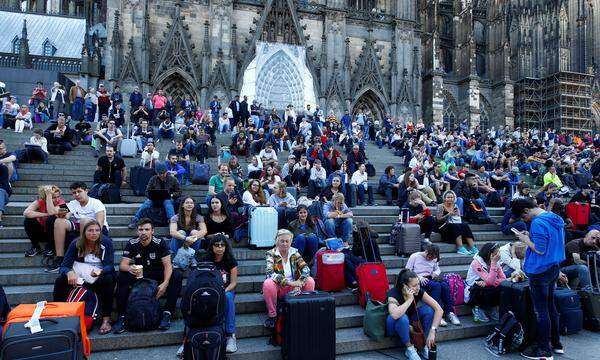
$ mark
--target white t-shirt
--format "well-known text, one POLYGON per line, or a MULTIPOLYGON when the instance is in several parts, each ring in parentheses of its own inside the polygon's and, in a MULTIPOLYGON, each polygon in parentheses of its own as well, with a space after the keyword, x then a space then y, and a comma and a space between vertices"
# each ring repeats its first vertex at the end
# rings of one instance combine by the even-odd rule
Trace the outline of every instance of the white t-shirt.
POLYGON ((98 212, 105 211, 104 225, 108 229, 109 227, 107 221, 106 213, 106 209, 104 205, 100 200, 93 198, 89 197, 86 206, 82 207, 80 203, 76 200, 72 200, 67 204, 68 208, 71 213, 73 217, 79 221, 83 218, 96 219, 96 215, 98 212))
POLYGON ((262 150, 261 150, 259 154, 259 158, 264 159, 277 161, 277 159, 278 159, 275 151, 273 150, 272 149, 270 153, 264 149, 262 150))
POLYGON ((154 150, 151 154, 146 151, 143 151, 141 155, 141 158, 145 164, 151 161, 152 159, 155 163, 158 160, 160 155, 158 151, 154 150))

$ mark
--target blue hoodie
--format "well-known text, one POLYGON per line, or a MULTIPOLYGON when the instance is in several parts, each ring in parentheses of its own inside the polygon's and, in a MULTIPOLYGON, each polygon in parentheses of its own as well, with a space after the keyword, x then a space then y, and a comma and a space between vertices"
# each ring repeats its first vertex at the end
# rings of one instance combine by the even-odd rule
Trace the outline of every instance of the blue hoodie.
POLYGON ((530 239, 535 245, 536 250, 543 254, 541 255, 528 248, 525 256, 524 271, 528 274, 539 274, 544 272, 554 265, 558 265, 565 260, 565 237, 564 222, 561 217, 551 212, 543 212, 532 220, 530 228, 530 239))

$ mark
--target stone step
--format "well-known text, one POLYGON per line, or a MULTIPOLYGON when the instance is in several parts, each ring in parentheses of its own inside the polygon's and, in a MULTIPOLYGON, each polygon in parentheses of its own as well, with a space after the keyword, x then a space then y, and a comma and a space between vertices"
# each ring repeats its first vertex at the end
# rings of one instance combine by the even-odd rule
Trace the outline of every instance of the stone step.
MULTIPOLYGON (((372 226, 376 224, 383 224, 391 226, 395 223, 398 217, 396 216, 357 216, 357 218, 367 221, 372 226)), ((500 226, 496 225, 502 221, 502 217, 498 216, 491 216, 492 220, 495 224, 485 224, 481 225, 477 224, 471 225, 471 229, 474 231, 498 230, 500 226)), ((131 218, 131 216, 123 215, 109 215, 108 219, 110 226, 128 225, 131 218)), ((7 215, 3 217, 3 226, 21 226, 23 223, 23 219, 22 215, 7 215)))
MULTIPOLYGON (((0 284, 7 286, 46 284, 52 284, 58 275, 44 272, 41 264, 42 256, 30 257, 24 257, 22 253, 1 253, 0 258, 3 264, 0 267, 0 284)), ((239 277, 264 274, 265 263, 264 256, 264 252, 251 252, 252 259, 238 259, 238 273, 239 277)), ((405 257, 399 257, 392 253, 392 247, 388 245, 387 247, 382 247, 382 259, 386 267, 390 269, 404 267, 408 259, 405 257)), ((468 265, 472 260, 472 256, 453 253, 445 253, 441 255, 440 266, 468 265)), ((121 255, 119 251, 115 255, 114 263, 119 264, 121 260, 121 255)), ((235 253, 244 253, 236 248, 235 253)), ((118 265, 114 267, 118 271, 118 265)))
MULTIPOLYGON (((8 286, 4 287, 9 303, 13 304, 26 303, 34 303, 46 299, 52 298, 52 290, 53 286, 49 284, 43 285, 28 285, 8 286)), ((259 293, 262 288, 262 284, 265 278, 263 274, 257 275, 240 276, 238 283, 240 293, 259 293)), ((442 267, 442 273, 456 273, 465 278, 468 266, 464 265, 451 265, 442 267)), ((387 271, 388 281, 393 284, 401 268, 389 268, 387 271)))
MULTIPOLYGON (((368 206, 358 206, 351 209, 355 216, 399 216, 399 208, 395 206, 376 206, 372 207, 368 206)), ((137 210, 141 204, 142 203, 126 204, 105 204, 107 211, 107 215, 133 215, 137 210)), ((7 205, 5 213, 7 215, 21 215, 30 202, 18 201, 13 200, 7 205)), ((488 208, 489 216, 500 216, 504 215, 505 209, 503 208, 488 208)))
MULTIPOLYGON (((136 356, 147 358, 153 352, 161 354, 157 359, 173 357, 183 338, 183 326, 180 322, 174 322, 171 329, 165 332, 126 333, 119 335, 109 335, 101 336, 93 332, 90 336, 94 353, 94 359, 103 360, 121 360, 135 358, 136 356), (142 347, 151 349, 133 349, 142 347), (129 350, 117 351, 124 348, 129 350), (110 351, 105 354, 101 351, 110 351)), ((399 339, 388 337, 378 342, 369 339, 364 333, 359 319, 360 315, 354 316, 350 315, 353 309, 336 311, 336 327, 340 323, 350 323, 354 321, 358 323, 356 327, 340 328, 336 331, 336 355, 365 351, 380 350, 400 346, 399 339)), ((248 338, 242 338, 238 336, 238 351, 233 354, 228 354, 228 359, 242 360, 276 360, 281 359, 281 349, 268 344, 268 336, 263 336, 248 338)), ((490 332, 494 325, 489 324, 478 324, 473 322, 470 316, 461 317, 462 327, 450 326, 439 329, 436 340, 441 342, 465 338, 482 336, 490 332)))

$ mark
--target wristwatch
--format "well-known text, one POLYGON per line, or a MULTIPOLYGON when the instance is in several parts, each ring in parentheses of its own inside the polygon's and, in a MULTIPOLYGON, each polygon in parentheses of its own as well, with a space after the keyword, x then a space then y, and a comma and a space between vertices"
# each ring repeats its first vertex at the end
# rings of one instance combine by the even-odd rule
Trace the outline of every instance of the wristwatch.
POLYGON ((431 329, 432 330, 437 331, 437 327, 436 326, 432 326, 431 329))

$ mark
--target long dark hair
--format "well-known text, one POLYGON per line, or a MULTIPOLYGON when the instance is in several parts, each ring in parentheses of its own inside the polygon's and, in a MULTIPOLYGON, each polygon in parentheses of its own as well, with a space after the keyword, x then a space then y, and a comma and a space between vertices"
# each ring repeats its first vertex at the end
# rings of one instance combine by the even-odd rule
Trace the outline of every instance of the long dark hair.
POLYGON ((207 250, 207 254, 210 259, 214 262, 216 258, 216 256, 213 249, 213 245, 216 243, 223 242, 225 245, 225 250, 222 261, 225 263, 231 263, 235 259, 232 250, 231 245, 225 235, 219 233, 219 234, 212 235, 208 236, 210 242, 207 250))
POLYGON ((191 199, 195 206, 195 202, 192 197, 188 196, 181 201, 179 208, 177 225, 179 229, 183 229, 187 231, 195 229, 197 225, 196 223, 197 211, 196 206, 192 209, 190 217, 190 224, 186 223, 185 216, 184 204, 187 199, 191 199))
POLYGON ((479 252, 479 256, 487 263, 485 264, 490 264, 491 262, 491 257, 494 252, 495 251, 499 248, 498 244, 494 242, 489 242, 485 244, 484 244, 480 250, 479 252))
MULTIPOLYGON (((310 212, 307 206, 303 204, 301 204, 297 206, 297 211, 299 214, 300 210, 306 210, 308 214, 306 221, 306 225, 309 227, 313 228, 314 227, 314 223, 312 221, 310 214, 310 212)), ((299 222, 299 219, 298 220, 299 222)))
POLYGON ((226 216, 227 219, 230 219, 230 216, 227 208, 220 197, 215 196, 210 200, 208 208, 208 213, 207 211, 208 216, 212 215, 214 211, 211 204, 213 200, 217 200, 220 202, 221 206, 221 214, 226 216))
POLYGON ((401 270, 400 271, 396 279, 395 286, 396 288, 401 290, 404 285, 408 286, 410 280, 414 278, 418 278, 417 274, 411 270, 406 268, 401 270))

